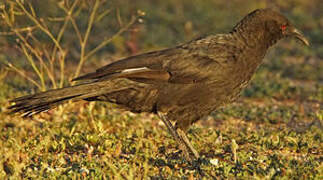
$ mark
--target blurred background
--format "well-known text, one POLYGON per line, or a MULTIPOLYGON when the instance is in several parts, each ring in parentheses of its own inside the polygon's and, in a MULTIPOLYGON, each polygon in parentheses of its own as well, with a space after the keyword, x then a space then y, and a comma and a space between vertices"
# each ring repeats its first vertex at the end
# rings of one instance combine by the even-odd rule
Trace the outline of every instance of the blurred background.
MULTIPOLYGON (((319 0, 288 0, 284 1, 276 0, 261 1, 251 0, 234 0, 229 2, 222 0, 206 0, 202 1, 194 0, 135 0, 103 0, 98 8, 97 17, 90 32, 85 51, 92 49, 97 46, 101 40, 112 36, 128 23, 132 16, 136 15, 139 9, 146 15, 143 16, 123 33, 114 37, 111 42, 105 45, 90 58, 85 61, 85 67, 80 70, 87 73, 89 68, 95 68, 112 60, 138 53, 169 47, 206 35, 229 32, 236 23, 247 14, 257 8, 272 8, 283 13, 310 39, 311 47, 305 48, 299 45, 295 41, 285 40, 279 44, 279 48, 270 51, 271 62, 278 64, 283 63, 281 59, 283 54, 295 56, 302 65, 296 68, 290 63, 283 73, 291 75, 296 78, 316 80, 322 81, 323 77, 322 69, 323 45, 323 3, 319 0), (314 66, 308 67, 311 63, 314 66)), ((44 32, 35 27, 35 23, 22 12, 18 12, 19 7, 14 7, 14 1, 8 1, 0 2, 1 7, 8 12, 18 10, 10 16, 12 23, 11 27, 4 20, 0 21, 0 62, 10 62, 24 68, 30 68, 30 66, 24 67, 24 63, 29 64, 19 46, 20 40, 16 33, 10 32, 14 29, 30 27, 31 31, 25 31, 21 33, 31 45, 39 49, 46 49, 53 48, 53 42, 44 32)), ((74 1, 38 0, 32 0, 25 8, 32 7, 37 19, 41 20, 54 36, 57 36, 64 23, 63 19, 66 15, 65 9, 70 8, 74 1)), ((66 64, 76 63, 80 60, 81 49, 77 34, 72 24, 68 22, 60 42, 67 54, 66 64)), ((77 2, 75 13, 73 15, 80 32, 84 34, 87 28, 90 13, 93 9, 95 0, 77 2)), ((65 73, 69 74, 69 70, 74 72, 73 68, 66 68, 65 73)), ((3 69, 6 63, 2 63, 0 68, 3 69)))
POLYGON ((146 114, 136 115, 122 111, 107 103, 78 103, 38 116, 31 121, 9 116, 4 113, 9 104, 8 99, 53 88, 63 87, 72 84, 70 80, 75 76, 92 71, 99 67, 121 58, 136 54, 175 46, 202 36, 228 32, 248 13, 258 8, 272 8, 284 14, 309 39, 311 46, 305 47, 294 39, 284 39, 269 50, 263 64, 259 69, 248 88, 242 94, 242 98, 235 103, 215 112, 192 128, 189 133, 195 147, 209 158, 218 156, 231 162, 231 139, 236 139, 241 149, 238 155, 242 163, 233 165, 229 163, 220 168, 211 167, 210 173, 223 178, 234 177, 240 172, 244 177, 255 175, 261 179, 265 177, 285 176, 289 179, 302 177, 307 178, 317 176, 322 165, 322 151, 323 95, 323 5, 322 0, 162 0, 31 0, 27 1, 11 0, 0 1, 0 120, 0 147, 0 161, 3 165, 4 170, 0 172, 0 176, 21 173, 19 177, 48 177, 49 168, 59 167, 64 170, 50 170, 52 177, 59 177, 66 172, 79 173, 85 167, 98 174, 110 173, 131 179, 133 174, 142 174, 142 169, 135 164, 144 163, 150 157, 145 173, 166 175, 160 178, 190 176, 190 171, 173 170, 174 161, 164 158, 165 144, 172 147, 172 142, 165 138, 167 131, 160 131, 158 119, 146 114), (115 170, 118 167, 126 167, 124 172, 115 170), (92 146, 93 157, 87 153, 92 146), (145 155, 133 156, 133 149, 138 154, 145 155), (148 147, 149 152, 141 152, 148 147), (66 156, 74 158, 67 161, 66 156), (37 166, 40 174, 34 170, 37 166), (123 166, 127 163, 132 166, 123 166), (159 164, 165 161, 164 165, 159 164))

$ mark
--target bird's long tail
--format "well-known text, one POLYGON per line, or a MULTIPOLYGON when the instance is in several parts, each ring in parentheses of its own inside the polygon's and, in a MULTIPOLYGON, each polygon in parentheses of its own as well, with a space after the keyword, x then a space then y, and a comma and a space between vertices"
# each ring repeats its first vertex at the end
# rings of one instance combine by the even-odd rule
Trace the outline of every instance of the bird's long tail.
POLYGON ((67 87, 59 89, 55 89, 31 95, 29 95, 17 98, 10 101, 13 105, 8 108, 11 114, 16 113, 22 113, 24 117, 32 116, 33 115, 53 108, 69 100, 73 100, 75 101, 89 98, 97 96, 102 94, 105 92, 109 92, 109 85, 107 85, 107 82, 101 82, 94 82, 67 87))

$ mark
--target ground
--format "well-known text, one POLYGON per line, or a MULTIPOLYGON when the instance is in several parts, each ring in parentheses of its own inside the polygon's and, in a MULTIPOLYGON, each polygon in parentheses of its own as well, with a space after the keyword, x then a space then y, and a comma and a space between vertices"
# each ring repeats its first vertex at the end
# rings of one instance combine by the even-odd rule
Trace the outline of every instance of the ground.
MULTIPOLYGON (((70 103, 45 113, 27 119, 6 114, 10 99, 40 90, 2 63, 0 70, 0 178, 26 178, 37 179, 41 177, 47 179, 66 178, 79 179, 223 179, 323 179, 323 173, 323 58, 323 15, 314 2, 292 1, 293 8, 287 3, 274 1, 277 6, 302 30, 311 42, 311 47, 305 47, 295 40, 289 39, 281 41, 269 51, 262 65, 247 88, 237 102, 217 110, 191 127, 188 132, 188 136, 194 146, 201 155, 202 159, 192 165, 185 161, 176 144, 158 117, 151 114, 135 114, 119 109, 114 105, 105 103, 90 103, 86 102, 70 103)), ((234 2, 232 6, 227 6, 224 1, 213 2, 209 1, 198 5, 194 0, 184 1, 156 1, 158 5, 141 0, 134 6, 119 3, 125 13, 130 9, 141 9, 147 13, 141 25, 135 26, 140 30, 136 36, 130 33, 116 37, 106 49, 106 53, 101 52, 84 65, 82 72, 88 72, 110 61, 110 56, 113 60, 135 53, 173 46, 177 43, 186 41, 206 31, 210 34, 228 31, 248 10, 271 5, 260 1, 249 1, 241 6, 249 7, 242 11, 238 2, 234 2), (224 6, 234 13, 231 17, 224 6), (179 17, 173 20, 173 16, 179 17)), ((0 62, 8 61, 20 67, 26 68, 31 77, 35 74, 25 58, 15 48, 14 41, 5 35, 6 43, 0 51, 0 62)), ((65 74, 75 70, 77 63, 71 62, 65 74)))

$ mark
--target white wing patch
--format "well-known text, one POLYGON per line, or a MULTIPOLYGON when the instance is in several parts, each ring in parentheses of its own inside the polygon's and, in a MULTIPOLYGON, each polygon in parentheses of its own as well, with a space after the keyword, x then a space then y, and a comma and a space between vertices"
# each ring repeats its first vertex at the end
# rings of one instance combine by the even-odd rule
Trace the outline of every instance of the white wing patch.
POLYGON ((145 67, 142 67, 138 68, 133 68, 122 70, 121 73, 128 73, 140 71, 145 70, 149 70, 149 68, 145 67))

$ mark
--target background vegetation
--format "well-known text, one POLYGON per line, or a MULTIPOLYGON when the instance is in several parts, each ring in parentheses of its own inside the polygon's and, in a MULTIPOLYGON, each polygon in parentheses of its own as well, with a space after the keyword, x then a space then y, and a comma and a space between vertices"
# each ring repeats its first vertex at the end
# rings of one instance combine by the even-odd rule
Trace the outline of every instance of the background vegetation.
POLYGON ((74 0, 37 0, 25 1, 6 0, 0 2, 0 161, 0 178, 42 178, 109 179, 180 179, 210 178, 287 179, 323 179, 323 144, 322 140, 323 106, 323 4, 318 0, 273 0, 269 1, 241 0, 226 1, 205 0, 201 1, 195 0, 74 0), (19 96, 71 84, 70 79, 82 73, 89 72, 100 66, 129 55, 172 46, 206 34, 226 33, 243 17, 253 9, 271 7, 282 12, 310 39, 311 47, 305 47, 294 40, 284 40, 269 51, 263 65, 258 71, 251 84, 243 93, 239 101, 224 108, 220 109, 193 126, 189 131, 189 137, 204 159, 199 170, 185 162, 173 140, 157 117, 149 114, 134 114, 118 109, 113 105, 102 103, 70 103, 49 112, 38 115, 31 119, 25 119, 5 114, 9 99, 19 96))

